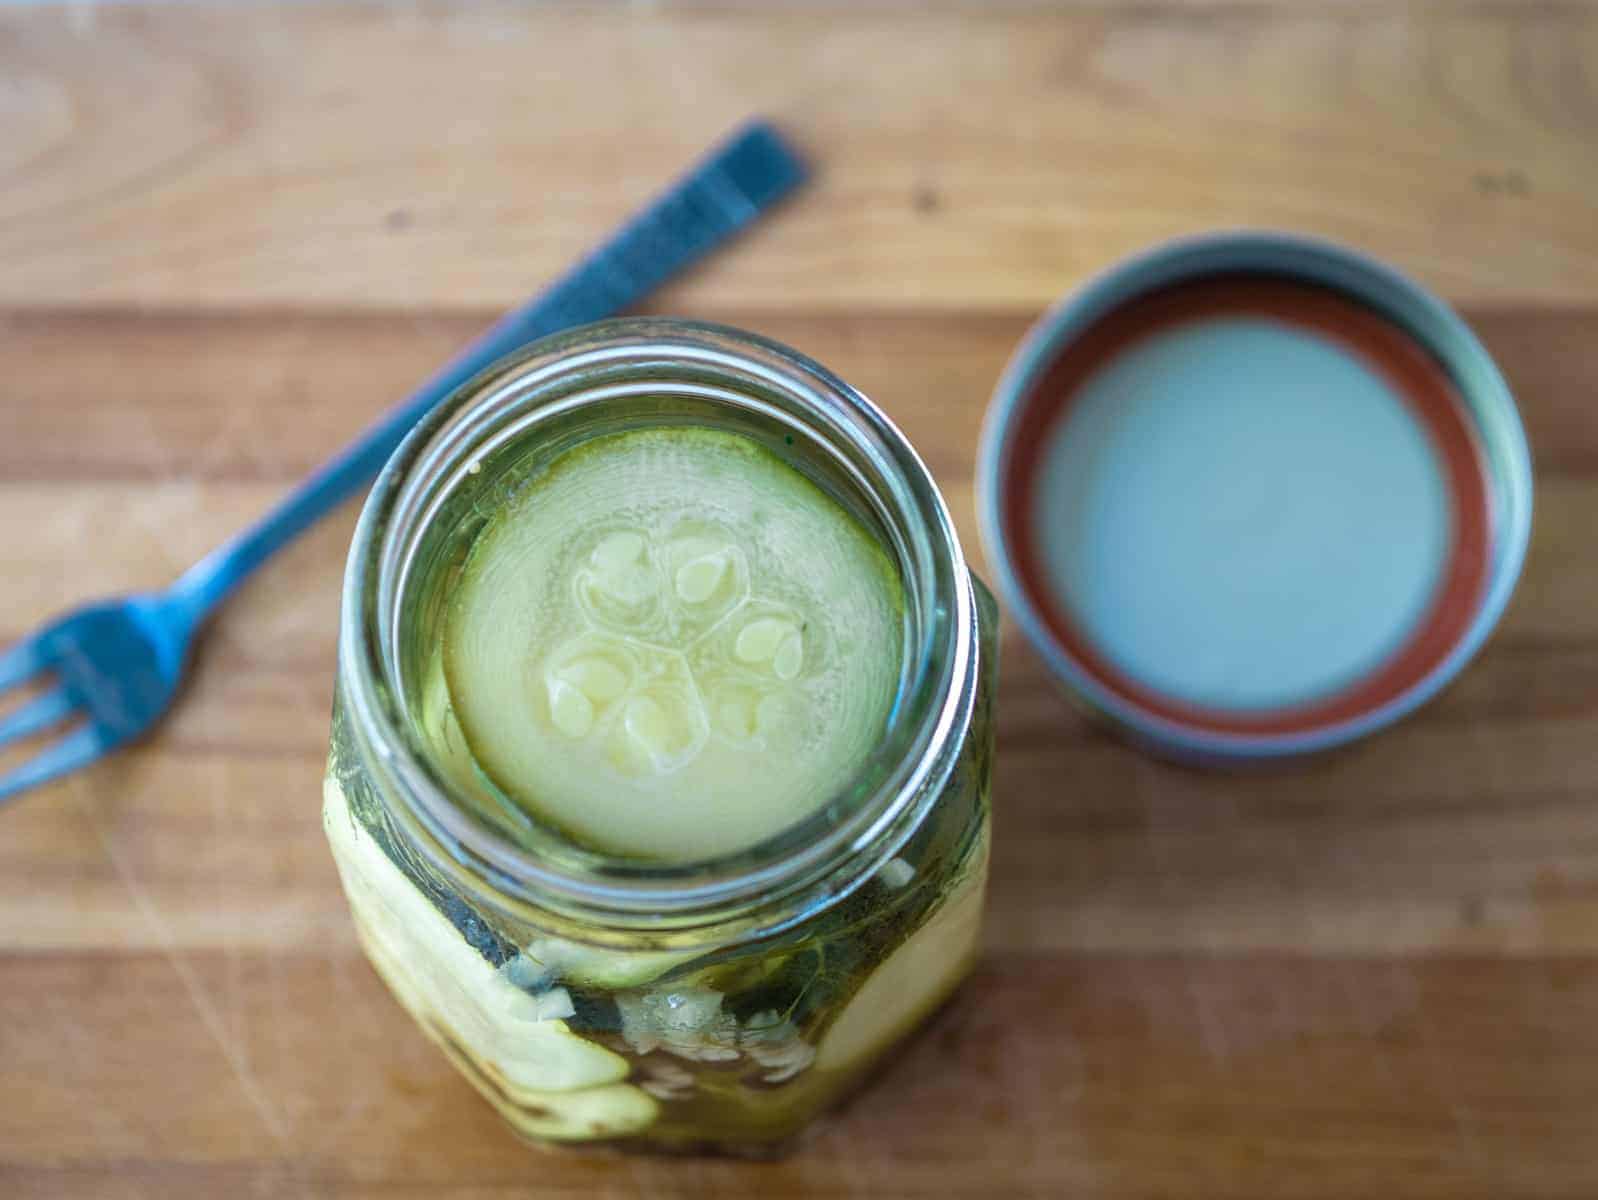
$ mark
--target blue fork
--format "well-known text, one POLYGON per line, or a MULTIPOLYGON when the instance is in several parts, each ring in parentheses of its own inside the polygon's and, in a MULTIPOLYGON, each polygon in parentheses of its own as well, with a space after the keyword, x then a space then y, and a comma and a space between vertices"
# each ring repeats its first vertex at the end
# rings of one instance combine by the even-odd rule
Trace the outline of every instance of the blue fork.
POLYGON ((0 719, 0 747, 82 717, 83 721, 0 779, 0 800, 83 767, 141 735, 161 718, 177 694, 195 634, 211 614, 267 559, 374 477, 415 422, 459 385, 510 352, 548 334, 618 313, 730 237, 803 181, 805 166, 770 125, 756 121, 735 134, 539 297, 506 316, 414 394, 303 483, 267 516, 186 571, 166 590, 93 603, 59 618, 0 655, 0 692, 49 673, 54 684, 0 719))

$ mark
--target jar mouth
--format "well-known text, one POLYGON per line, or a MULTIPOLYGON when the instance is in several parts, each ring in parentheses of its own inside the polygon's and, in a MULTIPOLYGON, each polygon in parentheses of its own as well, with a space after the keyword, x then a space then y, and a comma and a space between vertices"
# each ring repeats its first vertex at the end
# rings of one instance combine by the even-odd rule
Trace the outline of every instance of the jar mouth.
POLYGON ((759 909, 763 926, 784 925, 780 910, 809 912, 813 901, 838 899, 863 882, 910 837, 946 781, 972 713, 976 677, 975 601, 952 519, 926 467, 897 428, 869 400, 812 360, 780 344, 728 327, 659 318, 628 318, 591 325, 536 343, 465 383, 412 431, 383 470, 363 506, 347 566, 342 602, 341 685, 353 732, 400 820, 438 868, 499 901, 590 918, 601 915, 613 928, 687 928, 759 909), (653 863, 590 851, 563 840, 514 842, 467 806, 419 733, 401 640, 421 538, 484 459, 499 448, 547 437, 576 443, 596 434, 621 402, 645 395, 790 429, 869 505, 902 578, 905 600, 904 644, 898 691, 881 738, 843 790, 793 825, 743 850, 698 861, 653 863))

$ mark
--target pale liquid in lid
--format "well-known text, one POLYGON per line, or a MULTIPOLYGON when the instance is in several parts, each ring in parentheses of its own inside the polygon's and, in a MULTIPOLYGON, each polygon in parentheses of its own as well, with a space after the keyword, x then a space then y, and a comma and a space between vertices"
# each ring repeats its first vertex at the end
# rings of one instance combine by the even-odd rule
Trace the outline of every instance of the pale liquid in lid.
POLYGON ((1306 330, 1261 318, 1217 315, 1144 336, 1084 379, 1043 447, 1031 513, 1044 580, 1086 639, 1119 673, 1164 696, 1206 709, 1245 713, 1314 702, 1347 687, 1395 653, 1420 622, 1435 594, 1449 550, 1451 517, 1442 460, 1402 394, 1352 350, 1306 330))

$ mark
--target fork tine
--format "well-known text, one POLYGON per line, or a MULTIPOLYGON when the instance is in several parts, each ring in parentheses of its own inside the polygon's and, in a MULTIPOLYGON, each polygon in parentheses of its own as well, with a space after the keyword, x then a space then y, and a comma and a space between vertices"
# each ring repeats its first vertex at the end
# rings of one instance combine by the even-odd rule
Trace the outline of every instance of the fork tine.
POLYGON ((94 726, 85 724, 52 744, 33 758, 0 778, 0 801, 4 801, 22 792, 87 765, 101 756, 108 747, 106 736, 94 726))
POLYGON ((8 688, 23 682, 44 668, 43 656, 39 652, 39 638, 35 635, 17 643, 0 654, 0 689, 8 688))
POLYGON ((64 688, 58 687, 46 693, 36 697, 0 718, 0 749, 16 740, 49 727, 72 713, 74 707, 64 688))

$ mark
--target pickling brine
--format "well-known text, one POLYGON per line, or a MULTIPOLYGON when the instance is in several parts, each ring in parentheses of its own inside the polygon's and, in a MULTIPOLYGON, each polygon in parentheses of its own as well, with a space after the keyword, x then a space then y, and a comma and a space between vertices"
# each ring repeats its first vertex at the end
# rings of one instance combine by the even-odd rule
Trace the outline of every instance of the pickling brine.
POLYGON ((324 821, 363 948, 398 1000, 514 1129, 535 1141, 765 1153, 788 1142, 954 991, 977 956, 986 876, 995 611, 985 590, 968 574, 940 498, 902 438, 862 397, 793 352, 726 329, 629 320, 558 339, 468 385, 405 444, 369 499, 351 554, 324 821))

